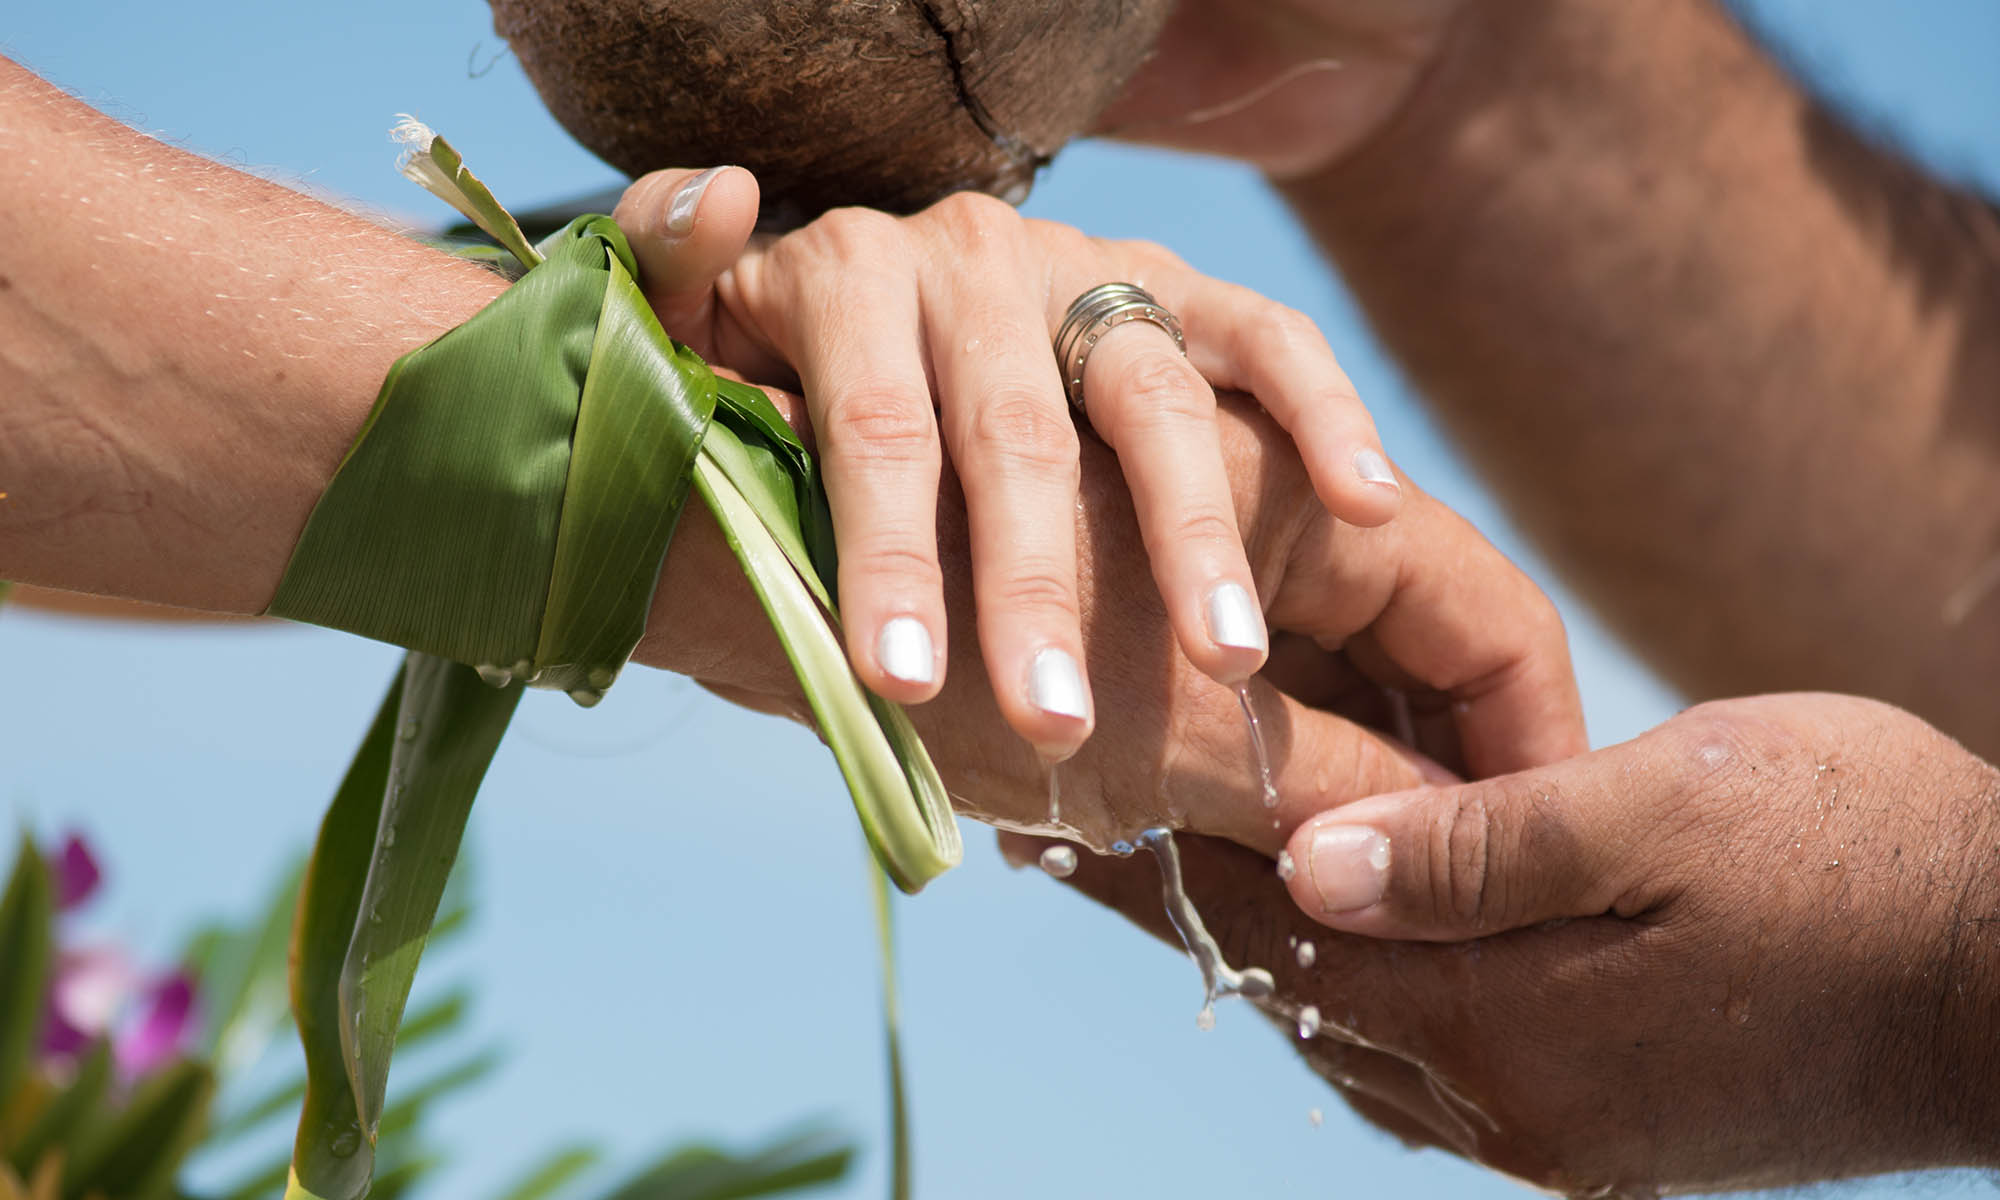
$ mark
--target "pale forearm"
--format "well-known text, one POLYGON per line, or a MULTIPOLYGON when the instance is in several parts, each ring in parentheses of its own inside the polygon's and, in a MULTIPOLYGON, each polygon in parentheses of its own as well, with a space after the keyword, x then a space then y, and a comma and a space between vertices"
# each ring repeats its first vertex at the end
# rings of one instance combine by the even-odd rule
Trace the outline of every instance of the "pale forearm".
POLYGON ((218 611, 255 612, 267 604, 307 515, 369 410, 381 381, 394 359, 471 316, 502 288, 498 278, 313 200, 148 139, 64 96, 13 63, 0 62, 0 247, 0 511, 0 578, 218 611))
POLYGON ((1987 754, 2000 748, 1989 683, 2000 668, 2000 590, 1979 594, 2000 544, 2000 234, 1990 211, 1860 144, 1818 110, 1707 0, 1625 4, 1591 0, 1472 5, 1439 65, 1395 123, 1354 157, 1287 192, 1426 393, 1547 551, 1671 679, 1698 696, 1811 685, 1880 695, 1910 706, 1987 754))

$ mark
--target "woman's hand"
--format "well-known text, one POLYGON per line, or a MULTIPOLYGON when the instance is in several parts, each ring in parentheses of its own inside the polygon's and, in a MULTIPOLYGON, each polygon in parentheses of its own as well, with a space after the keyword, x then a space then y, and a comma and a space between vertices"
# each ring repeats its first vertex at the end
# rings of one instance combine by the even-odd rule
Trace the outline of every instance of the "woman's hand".
MULTIPOLYGON (((1080 598, 1086 660, 1106 696, 1096 735, 1057 770, 1062 834, 1101 849, 1159 823, 1215 831, 1275 857, 1294 828, 1321 811, 1357 798, 1450 779, 1449 772, 1382 733, 1388 701, 1408 696, 1418 739, 1442 761, 1488 771, 1545 763, 1584 749, 1583 727, 1560 621, 1546 599, 1470 527, 1412 486, 1402 515, 1388 526, 1358 530, 1323 513, 1291 440, 1246 398, 1224 395, 1218 418, 1220 444, 1253 576, 1273 600, 1274 628, 1305 628, 1311 635, 1282 634, 1271 666, 1248 682, 1273 758, 1278 801, 1265 807, 1237 696, 1193 668, 1179 651, 1151 574, 1134 502, 1107 448, 1082 442, 1082 502, 1072 525, 1083 553, 1080 598)), ((690 508, 671 548, 640 660, 695 676, 733 702, 809 720, 773 634, 741 614, 755 603, 705 512, 690 508)), ((1000 735, 1002 715, 973 637, 957 636, 949 679, 937 700, 911 712, 960 811, 1000 825, 1047 830, 1052 825, 1048 767, 1027 743, 1000 735)), ((938 522, 946 595, 955 633, 964 633, 974 589, 967 508, 947 463, 938 522)))
POLYGON ((671 333, 756 382, 800 388, 819 444, 841 555, 839 599, 853 663, 865 686, 897 702, 924 702, 939 693, 949 653, 937 539, 937 491, 945 450, 965 492, 979 645, 1004 720, 1050 761, 1075 753, 1096 719, 1085 672, 1077 564, 1078 439, 1051 342, 1071 300, 1097 284, 1123 280, 1146 288, 1185 323, 1187 357, 1160 327, 1136 321, 1106 333, 1090 355, 1083 389, 1091 427, 1119 455, 1157 588, 1181 652, 1211 679, 1234 685, 1263 665, 1269 641, 1218 445, 1213 386, 1249 390, 1294 437, 1320 502, 1345 523, 1378 526, 1398 510, 1400 491, 1368 416, 1322 337, 1306 318, 1242 289, 1201 276, 1156 246, 1096 241, 1063 226, 1025 219, 990 197, 959 196, 903 221, 865 210, 839 210, 788 236, 759 242, 725 271, 755 220, 755 180, 741 169, 653 173, 632 186, 616 211, 640 259, 644 285, 671 333))

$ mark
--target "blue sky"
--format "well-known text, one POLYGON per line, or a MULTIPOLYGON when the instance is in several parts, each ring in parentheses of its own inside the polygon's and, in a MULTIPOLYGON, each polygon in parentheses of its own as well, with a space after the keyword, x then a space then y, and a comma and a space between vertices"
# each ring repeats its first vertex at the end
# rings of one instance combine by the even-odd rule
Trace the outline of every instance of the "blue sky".
MULTIPOLYGON (((848 1195, 880 1195, 878 1010, 860 842, 835 770, 809 735, 723 706, 676 678, 636 671, 593 713, 550 695, 530 696, 472 823, 481 919, 460 950, 426 968, 427 983, 476 982, 479 1027, 512 1051, 506 1068, 440 1125, 459 1162, 441 1195, 477 1199, 539 1147, 582 1135, 629 1159, 682 1134, 746 1140, 798 1117, 825 1114, 868 1138, 871 1152, 848 1195)), ((1411 1155, 1353 1122, 1259 1019, 1230 1007, 1212 1034, 1195 1031, 1200 986, 1190 965, 1040 877, 1002 868, 984 831, 969 827, 968 865, 902 908, 907 1032, 925 1193, 951 1197, 1328 1194, 1473 1197, 1526 1195, 1515 1185, 1437 1154, 1411 1155)), ((0 617, 0 805, 43 830, 82 823, 103 846, 114 884, 97 917, 99 930, 164 953, 201 916, 246 910, 310 833, 395 661, 392 650, 309 628, 165 630, 77 623, 12 611, 0 617)), ((318 6, 205 0, 147 5, 83 1, 14 7, 0 22, 0 50, 150 133, 286 183, 430 222, 446 214, 393 172, 387 126, 406 110, 448 133, 502 198, 523 207, 615 181, 545 116, 475 0, 318 6)), ((1547 579, 1483 491, 1444 444, 1288 218, 1251 176, 1227 165, 1115 147, 1081 146, 1050 170, 1028 208, 1098 234, 1159 239, 1206 271, 1255 287, 1321 319, 1404 467, 1547 579)), ((1748 6, 1798 63, 1859 112, 1952 173, 2000 188, 2000 6, 1981 0, 1764 0, 1748 6)), ((1595 741, 1619 741, 1670 715, 1678 703, 1565 599, 1595 741)))

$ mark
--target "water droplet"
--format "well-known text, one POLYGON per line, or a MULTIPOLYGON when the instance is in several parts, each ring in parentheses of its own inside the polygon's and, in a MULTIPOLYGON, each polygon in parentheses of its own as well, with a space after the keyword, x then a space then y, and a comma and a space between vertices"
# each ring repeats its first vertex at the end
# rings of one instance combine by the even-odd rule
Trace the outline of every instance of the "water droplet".
POLYGON ((1069 877, 1075 870, 1078 862, 1075 848, 1065 845, 1047 847, 1040 856, 1039 863, 1042 870, 1052 877, 1060 879, 1069 877))
POLYGON ((601 692, 608 691, 615 682, 617 677, 617 672, 609 667, 600 666, 591 669, 587 674, 587 681, 590 687, 601 692))
POLYGON ((1121 857, 1130 857, 1134 852, 1134 847, 1129 841, 1119 840, 1113 843, 1110 849, 1113 855, 1121 857))
POLYGON ((1316 960, 1316 949, 1313 943, 1309 941, 1299 942, 1294 953, 1298 964, 1301 968, 1311 968, 1316 960))
POLYGON ((384 850, 394 847, 396 840, 396 829, 394 825, 390 825, 382 831, 381 840, 381 845, 384 850))
POLYGON ((1243 970, 1233 989, 1239 994, 1252 999, 1267 997, 1275 992, 1275 983, 1268 971, 1258 967, 1250 967, 1243 970))
POLYGON ((1281 880, 1289 882, 1295 876, 1296 870, 1295 863, 1289 851, 1281 850, 1276 863, 1276 873, 1281 880))
POLYGON ((1324 1116, 1322 1110, 1318 1108, 1312 1108, 1308 1110, 1307 1117, 1310 1123, 1314 1128, 1318 1128, 1322 1126, 1324 1121, 1324 1116))
POLYGON ((1241 709, 1245 717, 1261 790, 1262 803, 1267 807, 1274 807, 1280 799, 1275 783, 1267 746, 1261 728, 1261 723, 1253 706, 1247 681, 1238 685, 1236 691, 1241 709))
POLYGON ((500 688, 508 687, 513 681, 513 673, 507 669, 493 664, 480 664, 474 668, 481 680, 490 686, 500 688))
POLYGON ((1197 1028, 1204 1032, 1212 1031, 1215 1027, 1216 1021, 1213 1003, 1211 1002, 1203 1006, 1196 1018, 1197 1028))
MULTIPOLYGON (((383 920, 380 910, 380 905, 378 903, 370 907, 368 919, 371 924, 376 925, 381 925, 383 920)), ((365 954, 363 959, 364 965, 366 961, 365 954)))
POLYGON ((361 1137, 358 1125, 341 1131, 331 1142, 328 1148, 333 1157, 344 1159, 351 1157, 359 1150, 361 1137))
POLYGON ((581 708, 592 708, 602 700, 604 695, 602 691, 583 688, 570 690, 567 694, 581 708))
POLYGON ((1321 1015, 1316 1006, 1308 1005, 1300 1010, 1297 1019, 1297 1032, 1300 1039, 1311 1039, 1318 1035, 1321 1025, 1321 1015))
POLYGON ((1739 996, 1729 1000, 1725 1007, 1725 1015, 1728 1020, 1739 1026, 1748 1025, 1751 1015, 1750 999, 1746 996, 1739 996))
POLYGON ((1051 762, 1048 766, 1048 807, 1050 824, 1060 826, 1061 820, 1060 791, 1056 764, 1051 762))
POLYGON ((420 723, 414 719, 409 719, 401 723, 398 733, 400 739, 407 742, 415 740, 420 731, 420 723))

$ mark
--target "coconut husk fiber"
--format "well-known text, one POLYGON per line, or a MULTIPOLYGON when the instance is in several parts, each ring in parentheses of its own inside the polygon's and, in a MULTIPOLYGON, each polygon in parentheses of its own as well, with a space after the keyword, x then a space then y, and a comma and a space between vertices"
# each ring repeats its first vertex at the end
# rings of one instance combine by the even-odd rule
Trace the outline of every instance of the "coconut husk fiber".
POLYGON ((979 190, 1019 201, 1041 165, 1091 123, 1150 51, 1172 0, 490 0, 496 25, 557 120, 595 154, 632 175, 667 166, 743 165, 760 176, 767 221, 795 224, 837 205, 864 205, 907 214, 957 190, 979 190))

